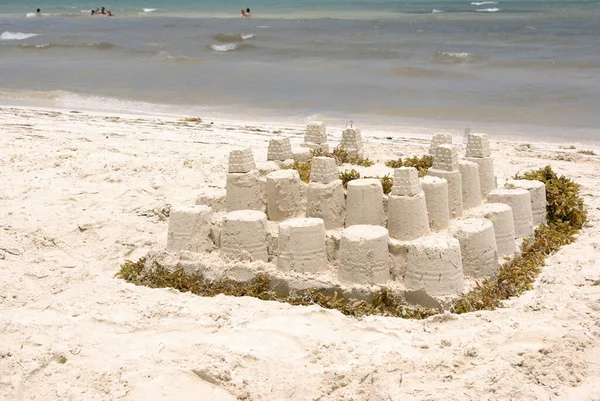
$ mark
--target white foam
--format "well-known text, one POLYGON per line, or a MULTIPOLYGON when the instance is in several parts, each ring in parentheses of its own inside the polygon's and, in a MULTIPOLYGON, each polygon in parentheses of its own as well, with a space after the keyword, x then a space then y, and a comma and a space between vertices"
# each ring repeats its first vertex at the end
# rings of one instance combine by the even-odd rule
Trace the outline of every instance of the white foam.
POLYGON ((488 4, 497 4, 497 2, 493 1, 484 1, 482 2, 471 2, 471 5, 475 5, 478 6, 488 4))
POLYGON ((238 47, 237 44, 229 43, 225 43, 227 44, 216 44, 210 45, 211 48, 216 51, 221 52, 226 52, 234 50, 238 47))
POLYGON ((481 9, 475 10, 478 12, 497 12, 501 10, 498 8, 487 8, 485 9, 481 9))
POLYGON ((143 8, 143 12, 145 13, 149 13, 153 12, 157 10, 156 8, 143 8))
POLYGON ((444 11, 435 9, 434 10, 433 8, 432 13, 444 13, 444 11))
POLYGON ((243 34, 243 33, 240 35, 243 40, 247 40, 252 38, 256 35, 252 34, 243 34))
POLYGON ((269 29, 272 27, 265 25, 260 25, 262 26, 257 26, 257 29, 269 29))
POLYGON ((15 33, 14 32, 4 31, 0 36, 0 40, 22 40, 37 36, 40 34, 30 33, 23 33, 19 32, 15 33))
POLYGON ((472 54, 468 52, 442 52, 442 55, 449 56, 457 58, 468 58, 472 54))

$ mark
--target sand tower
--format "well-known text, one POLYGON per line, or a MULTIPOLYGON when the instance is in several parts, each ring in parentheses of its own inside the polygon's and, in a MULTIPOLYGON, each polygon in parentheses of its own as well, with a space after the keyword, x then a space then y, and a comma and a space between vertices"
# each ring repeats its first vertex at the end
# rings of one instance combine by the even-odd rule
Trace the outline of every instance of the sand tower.
POLYGON ((461 249, 462 263, 464 275, 475 278, 485 278, 495 276, 498 271, 498 255, 494 229, 491 221, 484 218, 468 218, 470 219, 457 220, 452 223, 449 229, 449 234, 459 240, 461 249))
POLYGON ((449 224, 450 218, 448 196, 448 184, 446 179, 432 176, 426 176, 421 179, 421 185, 425 195, 428 218, 430 227, 432 231, 438 231, 446 229, 449 224))
POLYGON ((343 130, 342 134, 342 138, 340 143, 340 147, 344 148, 350 155, 362 157, 363 155, 363 146, 361 132, 359 128, 350 127, 343 130))
POLYGON ((547 204, 546 197, 546 190, 545 185, 543 182, 535 180, 509 180, 505 183, 505 187, 511 189, 519 188, 528 190, 530 194, 532 210, 533 226, 537 227, 542 224, 545 224, 547 220, 546 217, 547 212, 546 208, 547 204))
POLYGON ((199 253, 204 252, 213 248, 214 244, 210 238, 212 210, 210 207, 203 205, 196 205, 191 207, 175 206, 170 209, 169 222, 168 221, 167 251, 171 252, 188 251, 199 253))
POLYGON ((464 281, 460 243, 457 239, 439 235, 429 235, 409 242, 407 256, 407 264, 405 276, 405 285, 408 290, 423 290, 432 296, 444 296, 455 295, 464 289, 464 281))
POLYGON ((433 135, 430 146, 429 150, 429 154, 433 156, 435 156, 435 149, 440 145, 452 145, 452 135, 447 133, 441 133, 433 135))
POLYGON ((267 161, 284 161, 289 159, 293 159, 293 154, 289 138, 275 138, 269 140, 268 150, 267 161))
POLYGON ((458 168, 458 155, 456 149, 451 145, 440 145, 435 148, 435 154, 433 166, 428 171, 428 175, 434 176, 445 179, 448 184, 448 204, 451 218, 457 218, 461 216, 463 212, 462 191, 462 181, 460 172, 458 168))
POLYGON ((489 139, 487 134, 473 133, 468 135, 468 139, 465 159, 469 161, 477 163, 479 167, 481 194, 484 199, 485 199, 490 191, 496 187, 496 181, 494 172, 493 161, 489 144, 489 139))
POLYGON ((461 175, 462 187, 463 209, 470 209, 478 206, 482 203, 479 168, 478 164, 465 160, 459 160, 459 170, 461 175))
POLYGON ((524 189, 513 189, 499 188, 491 191, 488 195, 488 202, 493 203, 504 203, 508 205, 512 208, 513 218, 514 223, 515 235, 518 238, 532 237, 534 233, 533 226, 532 210, 529 191, 524 189))
POLYGON ((387 225, 390 237, 400 240, 411 240, 429 234, 430 230, 426 204, 425 195, 422 189, 416 168, 412 167, 402 167, 394 170, 394 182, 391 193, 388 198, 388 215, 387 225))
POLYGON ((227 211, 244 210, 254 210, 265 211, 266 205, 266 182, 260 175, 256 167, 253 155, 251 149, 247 148, 242 150, 234 150, 230 152, 228 172, 226 180, 226 191, 225 206, 227 211))
POLYGON ((515 237, 514 223, 512 209, 509 205, 502 203, 485 203, 472 212, 491 221, 493 225, 497 249, 499 258, 510 257, 517 252, 515 237))
POLYGON ((237 257, 243 254, 247 255, 252 260, 259 260, 268 261, 267 244, 266 237, 267 231, 267 218, 265 213, 253 210, 240 210, 227 213, 223 218, 220 240, 220 254, 237 257))
POLYGON ((279 226, 277 267, 283 271, 294 271, 304 273, 315 273, 327 270, 327 261, 325 239, 325 227, 322 219, 314 218, 295 218, 280 223, 279 226))
POLYGON ((383 203, 383 189, 380 179, 358 179, 348 182, 347 187, 346 212, 346 216, 345 227, 359 224, 364 225, 384 225, 386 218, 383 203))
POLYGON ((298 172, 295 170, 279 170, 268 174, 266 178, 267 204, 267 215, 269 220, 274 221, 281 221, 292 218, 304 216, 305 212, 304 208, 306 204, 304 186, 305 185, 300 179, 298 172))
POLYGON ((342 182, 339 178, 338 168, 333 158, 325 157, 314 157, 312 160, 312 166, 310 178, 310 182, 307 189, 307 196, 306 217, 313 217, 323 219, 326 229, 340 228, 344 226, 346 201, 342 182))
POLYGON ((389 238, 387 229, 381 226, 369 225, 354 225, 345 229, 342 234, 340 242, 338 276, 339 280, 345 283, 370 284, 384 284, 390 279, 389 266, 390 261, 388 247, 389 238))
POLYGON ((329 152, 329 146, 327 140, 326 126, 324 122, 316 121, 307 123, 306 133, 305 133, 303 146, 307 147, 311 149, 325 152, 329 152))

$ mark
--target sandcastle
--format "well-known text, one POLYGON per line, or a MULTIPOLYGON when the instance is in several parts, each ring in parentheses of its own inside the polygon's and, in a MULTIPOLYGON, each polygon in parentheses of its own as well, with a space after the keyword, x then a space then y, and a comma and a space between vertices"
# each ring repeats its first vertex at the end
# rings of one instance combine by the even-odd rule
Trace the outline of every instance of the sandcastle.
POLYGON ((445 179, 448 184, 448 204, 451 218, 457 218, 462 217, 463 209, 462 177, 459 170, 458 155, 457 150, 451 145, 438 145, 435 149, 435 153, 433 166, 428 171, 428 175, 434 176, 445 179))
POLYGON ((438 145, 452 145, 452 135, 447 133, 440 133, 438 134, 433 135, 429 149, 429 153, 431 156, 435 156, 435 151, 438 145))
MULTIPOLYGON (((533 225, 544 221, 545 194, 542 183, 509 179, 505 188, 496 189, 487 134, 470 134, 465 159, 460 160, 449 136, 436 136, 431 148, 435 153, 434 163, 427 176, 419 178, 415 167, 395 168, 392 191, 386 198, 380 180, 366 178, 349 181, 344 190, 334 158, 317 156, 313 158, 309 184, 302 182, 296 170, 274 169, 260 171, 250 149, 235 150, 230 153, 225 200, 226 211, 221 213, 205 205, 172 209, 169 224, 167 251, 174 253, 185 251, 196 253, 211 252, 218 249, 223 258, 233 264, 243 260, 250 264, 221 269, 218 274, 229 274, 235 279, 252 277, 252 272, 268 272, 280 291, 292 291, 313 286, 367 297, 374 286, 386 286, 419 303, 442 305, 479 280, 493 277, 498 273, 499 259, 516 256, 518 239, 533 235, 533 225), (485 171, 472 159, 482 159, 485 171)), ((270 140, 267 159, 277 163, 288 160, 293 151, 289 138, 270 140)), ((362 141, 359 129, 353 127, 343 130, 342 142, 346 150, 362 154, 362 141)), ((325 124, 313 122, 308 125, 303 144, 326 144, 325 124)), ((197 262, 203 269, 210 269, 206 263, 197 262)))
POLYGON ((532 221, 535 228, 542 224, 546 224, 546 213, 547 215, 546 207, 547 203, 546 198, 545 184, 539 181, 533 180, 509 180, 505 183, 505 187, 511 189, 525 189, 529 191, 532 211, 532 221))
POLYGON ((293 159, 293 154, 289 138, 274 138, 269 141, 267 160, 270 161, 280 161, 282 162, 286 160, 293 159))
POLYGON ((493 165, 493 161, 489 144, 489 139, 487 134, 475 133, 471 133, 468 137, 465 159, 475 163, 479 166, 480 184, 482 197, 485 199, 490 191, 496 188, 496 182, 493 165))
POLYGON ((339 178, 339 174, 337 166, 333 158, 325 157, 314 157, 312 161, 312 167, 310 177, 310 182, 307 187, 307 194, 306 217, 322 218, 326 228, 329 229, 343 227, 345 222, 346 199, 342 182, 339 178))
POLYGON ((421 237, 430 233, 430 228, 425 197, 416 168, 403 167, 395 169, 394 174, 394 182, 391 193, 388 198, 388 216, 387 223, 390 236, 400 240, 409 240, 421 237))
POLYGON ((304 142, 301 146, 309 148, 316 151, 329 152, 329 146, 327 142, 326 123, 318 121, 314 121, 307 124, 306 132, 304 138, 304 142))
POLYGON ((363 151, 362 137, 360 129, 352 127, 343 130, 342 135, 342 139, 340 143, 340 147, 345 149, 350 155, 362 157, 364 152, 363 151))

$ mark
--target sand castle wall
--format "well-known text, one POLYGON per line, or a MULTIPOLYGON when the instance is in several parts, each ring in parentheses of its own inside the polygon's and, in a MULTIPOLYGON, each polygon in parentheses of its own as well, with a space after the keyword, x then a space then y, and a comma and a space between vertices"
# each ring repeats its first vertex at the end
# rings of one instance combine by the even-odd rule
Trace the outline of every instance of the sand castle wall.
MULTIPOLYGON (((390 195, 384 198, 381 182, 377 179, 361 179, 350 181, 344 191, 335 160, 327 157, 313 157, 309 184, 302 183, 296 170, 280 170, 279 166, 292 152, 287 138, 270 140, 268 164, 256 163, 250 149, 234 150, 230 155, 225 198, 227 214, 215 214, 210 207, 173 208, 170 219, 167 246, 168 251, 210 252, 216 248, 224 258, 263 263, 280 283, 288 281, 290 290, 306 282, 326 284, 330 288, 369 288, 373 285, 385 285, 412 294, 425 294, 438 300, 458 295, 465 287, 465 277, 476 279, 494 277, 498 271, 498 257, 512 257, 517 251, 515 238, 533 235, 533 209, 538 222, 542 220, 542 183, 506 182, 512 188, 490 189, 484 204, 481 164, 459 159, 455 148, 447 143, 448 137, 440 137, 432 147, 435 152, 434 164, 427 176, 420 179, 415 168, 394 169, 394 182, 390 195), (298 285, 298 275, 312 277, 298 285)), ((466 159, 492 161, 487 135, 472 134, 467 145, 466 159)), ((304 143, 326 144, 325 124, 314 122, 307 127, 304 143)), ((344 129, 342 142, 351 149, 363 151, 359 129, 344 129)), ((212 200, 206 196, 197 198, 212 200)))

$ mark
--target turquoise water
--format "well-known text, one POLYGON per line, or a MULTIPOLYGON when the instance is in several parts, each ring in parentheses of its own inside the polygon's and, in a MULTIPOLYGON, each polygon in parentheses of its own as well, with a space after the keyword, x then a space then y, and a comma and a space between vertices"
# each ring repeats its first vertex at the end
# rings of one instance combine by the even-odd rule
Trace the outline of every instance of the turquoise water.
POLYGON ((36 102, 64 107, 140 111, 171 111, 202 115, 247 115, 304 121, 307 116, 314 115, 386 125, 427 124, 451 127, 513 126, 541 135, 568 140, 600 140, 600 23, 600 3, 587 1, 383 1, 336 0, 323 2, 314 0, 212 1, 109 1, 105 3, 49 0, 32 1, 2 0, 0 7, 0 102, 36 102), (89 16, 89 10, 104 6, 116 13, 116 17, 89 16), (252 8, 252 18, 239 18, 240 8, 252 8), (36 7, 42 9, 42 17, 34 16, 36 7))

